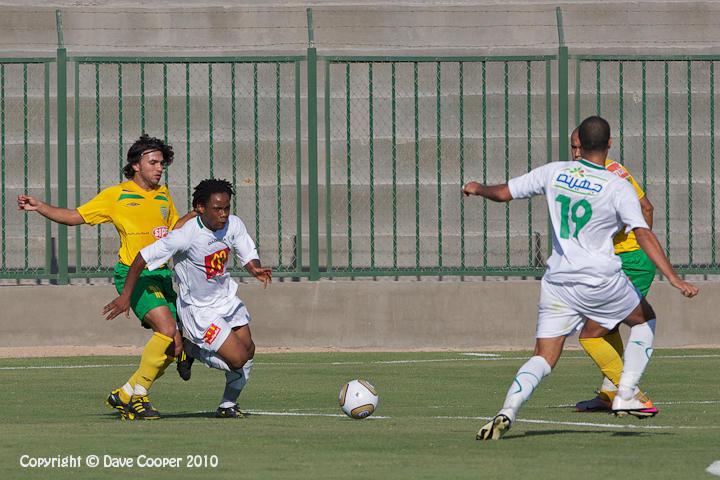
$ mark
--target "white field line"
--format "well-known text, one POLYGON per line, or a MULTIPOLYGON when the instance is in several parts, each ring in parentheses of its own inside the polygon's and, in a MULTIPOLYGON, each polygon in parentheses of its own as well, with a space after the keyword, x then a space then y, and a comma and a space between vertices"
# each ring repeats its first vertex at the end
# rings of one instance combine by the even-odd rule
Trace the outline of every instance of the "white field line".
MULTIPOLYGON (((700 404, 720 404, 720 400, 711 400, 709 401, 681 401, 659 402, 653 402, 653 405, 677 405, 700 404)), ((575 407, 575 404, 562 404, 560 405, 550 406, 547 408, 564 408, 575 407)))
MULTIPOLYGON (((689 429, 712 428, 717 428, 715 427, 670 426, 668 425, 646 425, 624 424, 593 423, 591 422, 568 422, 532 419, 523 419, 521 418, 514 421, 520 423, 573 426, 584 426, 609 428, 626 429, 689 429)), ((442 419, 479 420, 488 421, 494 417, 473 417, 451 416, 437 416, 433 418, 442 419)))
MULTIPOLYGON (((713 427, 692 427, 686 426, 652 425, 620 424, 584 422, 566 422, 545 420, 529 419, 517 419, 516 422, 521 423, 571 426, 613 428, 620 429, 686 429, 715 428, 713 427)), ((247 410, 246 413, 251 415, 280 416, 317 417, 347 418, 345 414, 335 414, 296 412, 282 412, 260 411, 247 410)), ((454 416, 436 416, 431 418, 443 420, 479 420, 488 421, 494 417, 454 416)), ((371 419, 391 419, 391 416, 382 416, 374 415, 366 418, 371 419)), ((201 411, 200 414, 208 414, 214 412, 206 411, 201 411)))
MULTIPOLYGON (((503 361, 522 360, 526 357, 507 357, 495 356, 491 357, 486 354, 461 353, 466 356, 462 358, 430 359, 400 360, 388 361, 374 361, 364 362, 360 361, 352 362, 257 362, 256 365, 290 366, 295 365, 330 365, 334 366, 357 365, 405 364, 424 363, 456 362, 471 361, 503 361)), ((0 367, 0 370, 22 370, 45 369, 71 369, 136 366, 138 364, 113 364, 79 365, 17 366, 9 367, 0 367)), ((699 355, 653 355, 652 360, 671 359, 719 358, 720 354, 703 354, 699 355)), ((590 358, 586 356, 563 356, 560 360, 575 360, 580 359, 585 360, 590 358)))
POLYGON ((137 362, 132 364, 104 364, 82 365, 66 365, 44 366, 24 366, 4 367, 0 367, 0 370, 23 370, 46 369, 74 369, 95 368, 118 367, 125 367, 138 366, 137 362))

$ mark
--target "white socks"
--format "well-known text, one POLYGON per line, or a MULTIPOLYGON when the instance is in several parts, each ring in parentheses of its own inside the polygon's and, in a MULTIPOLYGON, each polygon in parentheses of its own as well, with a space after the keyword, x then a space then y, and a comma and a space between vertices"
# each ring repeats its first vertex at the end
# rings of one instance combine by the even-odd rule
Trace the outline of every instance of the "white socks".
POLYGON ((501 413, 509 417, 513 422, 519 409, 529 398, 532 394, 534 390, 543 378, 551 373, 551 368, 548 362, 542 357, 537 355, 530 358, 518 371, 513 382, 508 391, 501 413))
POLYGON ((638 383, 648 363, 653 351, 653 344, 656 319, 652 319, 641 324, 631 327, 623 359, 624 366, 618 387, 618 395, 623 399, 628 400, 632 398, 638 383))
POLYGON ((219 408, 228 408, 237 404, 237 399, 243 388, 248 381, 253 361, 251 358, 244 365, 242 369, 230 371, 226 371, 226 386, 219 408))

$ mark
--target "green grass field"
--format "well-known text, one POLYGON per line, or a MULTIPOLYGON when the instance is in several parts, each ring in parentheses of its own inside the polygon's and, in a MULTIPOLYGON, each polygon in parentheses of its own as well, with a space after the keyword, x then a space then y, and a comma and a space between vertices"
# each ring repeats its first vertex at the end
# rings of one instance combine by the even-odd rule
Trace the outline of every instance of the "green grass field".
POLYGON ((653 419, 618 418, 602 413, 577 413, 571 405, 592 396, 601 376, 583 351, 566 351, 552 375, 542 382, 505 438, 491 442, 475 441, 475 432, 498 410, 516 370, 528 356, 528 352, 497 352, 497 356, 469 356, 462 352, 257 354, 251 380, 240 397, 240 408, 251 413, 245 420, 223 420, 212 418, 224 386, 223 373, 195 364, 191 381, 182 383, 173 366, 151 389, 153 404, 165 417, 154 422, 124 421, 104 403, 106 395, 133 373, 138 357, 89 357, 26 359, 0 359, 1 397, 0 478, 213 478, 264 479, 281 478, 458 479, 463 478, 606 479, 616 477, 660 479, 715 478, 704 470, 720 458, 720 400, 718 380, 720 349, 657 350, 641 384, 661 412, 653 419), (368 378, 380 392, 379 406, 372 418, 354 421, 342 415, 336 397, 345 380, 368 378), (141 455, 153 458, 180 458, 178 467, 104 467, 105 458, 138 460, 141 455), (74 468, 22 468, 20 458, 81 457, 81 466, 74 468), (101 464, 93 469, 84 463, 90 455, 97 455, 101 464), (203 465, 189 468, 188 457, 198 455, 203 465), (204 463, 214 455, 218 466, 204 463))

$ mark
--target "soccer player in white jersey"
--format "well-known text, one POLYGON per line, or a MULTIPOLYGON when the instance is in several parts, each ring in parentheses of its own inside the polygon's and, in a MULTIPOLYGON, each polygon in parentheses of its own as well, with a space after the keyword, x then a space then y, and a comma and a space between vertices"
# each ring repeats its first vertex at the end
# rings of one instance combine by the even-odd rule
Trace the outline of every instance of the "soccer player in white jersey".
POLYGON ((272 279, 271 268, 261 266, 255 245, 240 218, 230 214, 230 199, 234 192, 230 183, 224 180, 208 179, 200 182, 193 192, 193 208, 200 215, 161 239, 140 250, 130 267, 123 290, 120 296, 107 305, 103 312, 109 320, 122 312, 128 315, 130 297, 135 282, 145 267, 152 271, 173 257, 178 290, 177 309, 182 321, 184 337, 191 342, 184 345, 185 352, 211 367, 225 370, 226 384, 222 399, 216 413, 218 418, 241 418, 245 416, 237 409, 237 399, 249 376, 255 349, 249 328, 250 316, 244 304, 236 295, 238 285, 225 270, 231 249, 248 272, 267 285, 272 279))
POLYGON ((640 246, 671 284, 687 297, 696 296, 698 289, 680 278, 667 260, 657 239, 642 216, 638 197, 630 183, 605 169, 605 160, 611 144, 610 127, 604 119, 594 116, 584 120, 579 127, 582 156, 581 161, 553 162, 539 167, 502 185, 487 186, 476 182, 468 182, 461 191, 465 196, 477 195, 501 202, 545 194, 552 226, 553 251, 542 279, 534 355, 518 371, 508 391, 502 408, 494 418, 480 429, 476 438, 480 440, 499 439, 510 429, 519 409, 529 398, 543 377, 549 375, 560 356, 566 336, 573 334, 581 324, 584 338, 605 336, 622 321, 631 328, 623 360, 624 364, 612 410, 618 416, 630 414, 640 418, 654 416, 658 411, 645 405, 635 394, 636 387, 649 361, 652 349, 656 319, 653 309, 621 269, 621 260, 614 254, 613 236, 621 227, 634 232, 640 246))

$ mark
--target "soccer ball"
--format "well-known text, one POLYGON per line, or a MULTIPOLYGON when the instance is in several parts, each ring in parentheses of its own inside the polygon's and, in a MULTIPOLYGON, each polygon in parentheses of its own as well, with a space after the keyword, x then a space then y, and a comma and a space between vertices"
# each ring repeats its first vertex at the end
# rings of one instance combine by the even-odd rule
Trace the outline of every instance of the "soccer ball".
POLYGON ((362 419, 371 415, 377 406, 378 400, 378 395, 376 390, 372 384, 365 380, 356 379, 350 381, 344 385, 339 394, 339 403, 343 412, 350 417, 356 419, 362 419))

